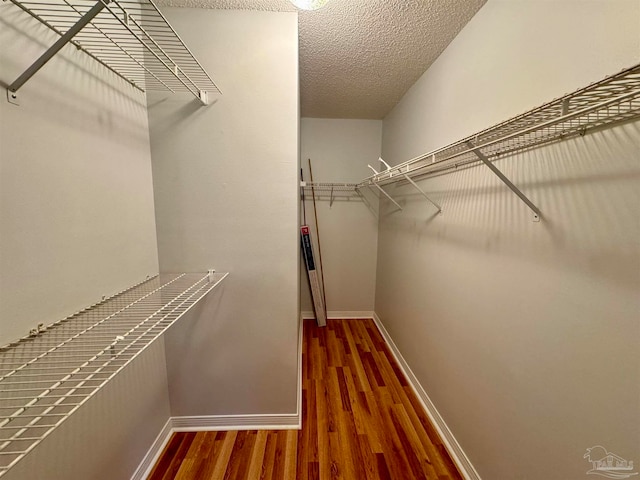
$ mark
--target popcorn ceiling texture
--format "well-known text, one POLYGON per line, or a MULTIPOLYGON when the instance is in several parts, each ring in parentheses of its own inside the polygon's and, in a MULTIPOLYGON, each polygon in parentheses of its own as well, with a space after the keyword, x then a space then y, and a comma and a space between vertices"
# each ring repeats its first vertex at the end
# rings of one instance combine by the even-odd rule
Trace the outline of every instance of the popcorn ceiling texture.
MULTIPOLYGON (((330 0, 320 11, 299 11, 301 110, 302 117, 381 119, 392 109, 404 94, 431 64, 487 0, 330 0)), ((220 9, 241 9, 271 11, 297 11, 287 0, 161 0, 159 4, 167 6, 220 9)))

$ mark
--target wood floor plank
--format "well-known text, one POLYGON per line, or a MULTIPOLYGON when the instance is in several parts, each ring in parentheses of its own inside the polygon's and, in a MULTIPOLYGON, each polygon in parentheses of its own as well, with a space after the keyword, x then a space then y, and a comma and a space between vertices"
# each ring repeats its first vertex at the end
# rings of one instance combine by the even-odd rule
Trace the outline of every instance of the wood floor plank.
POLYGON ((266 431, 257 431, 253 449, 251 455, 247 477, 248 480, 258 480, 261 478, 263 470, 264 458, 266 448, 268 432, 266 431))
MULTIPOLYGON (((275 479, 274 473, 275 456, 277 440, 277 431, 267 431, 267 438, 265 450, 261 480, 268 480, 275 479)), ((296 478, 302 478, 297 475, 296 474, 296 478)))
POLYGON ((219 480, 224 478, 234 447, 238 432, 230 431, 225 434, 220 450, 215 462, 214 468, 211 475, 211 480, 219 480))
POLYGON ((436 431, 372 320, 328 320, 326 328, 317 327, 313 321, 305 321, 303 332, 302 371, 302 430, 208 432, 174 433, 148 478, 154 480, 394 480, 401 479, 462 480, 436 431))

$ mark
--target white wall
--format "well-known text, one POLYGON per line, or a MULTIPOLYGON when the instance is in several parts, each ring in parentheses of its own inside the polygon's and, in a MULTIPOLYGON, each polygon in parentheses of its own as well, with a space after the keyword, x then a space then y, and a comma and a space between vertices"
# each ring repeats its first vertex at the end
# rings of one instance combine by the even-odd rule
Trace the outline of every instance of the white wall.
MULTIPOLYGON (((374 310, 377 239, 377 200, 370 191, 364 191, 369 205, 357 196, 347 196, 336 192, 332 206, 330 192, 317 192, 316 205, 321 234, 320 241, 328 310, 330 315, 363 315, 374 310)), ((301 162, 305 180, 310 181, 308 158, 311 162, 315 182, 358 182, 369 174, 368 164, 375 164, 380 154, 382 127, 383 121, 301 118, 301 162)), ((308 278, 303 262, 301 262, 301 310, 307 314, 313 314, 308 278)), ((317 239, 316 226, 311 193, 307 191, 306 202, 306 219, 313 232, 313 239, 317 239)))
POLYGON ((198 339, 187 340, 194 333, 183 329, 168 332, 166 339, 173 415, 295 413, 297 393, 298 272, 299 240, 297 227, 298 209, 298 76, 297 14, 169 8, 162 10, 224 92, 211 106, 201 107, 196 100, 187 104, 177 97, 149 96, 149 112, 160 265, 162 271, 204 271, 211 267, 232 273, 225 282, 223 295, 214 312, 201 319, 198 339))
MULTIPOLYGON (((381 204, 378 256, 376 310, 407 361, 482 478, 492 480, 563 480, 583 477, 591 467, 583 457, 587 448, 599 444, 637 464, 640 460, 640 356, 639 286, 640 190, 640 123, 635 122, 500 160, 495 163, 542 209, 544 220, 533 224, 529 210, 483 166, 422 181, 419 185, 444 207, 440 216, 409 187, 389 188, 406 206, 397 213, 387 201, 381 204)), ((640 61, 639 1, 510 1, 490 0, 383 122, 383 157, 394 164, 461 138, 640 61)))
MULTIPOLYGON (((25 335, 36 323, 51 323, 158 272, 148 126, 144 96, 74 47, 67 47, 19 90, 20 106, 8 104, 3 93, 0 102, 0 345, 25 335)), ((169 405, 163 345, 154 345, 6 474, 3 479, 102 479, 129 478, 169 416, 169 405)), ((12 82, 58 37, 9 2, 0 4, 0 80, 4 86, 12 82)))
MULTIPOLYGON (((19 90, 20 106, 8 104, 3 88, 0 107, 0 346, 23 336, 39 323, 49 324, 138 282, 158 272, 148 128, 144 96, 81 52, 70 47, 65 49, 19 90)), ((5 86, 11 83, 58 37, 12 4, 2 3, 0 22, 0 80, 5 86)))

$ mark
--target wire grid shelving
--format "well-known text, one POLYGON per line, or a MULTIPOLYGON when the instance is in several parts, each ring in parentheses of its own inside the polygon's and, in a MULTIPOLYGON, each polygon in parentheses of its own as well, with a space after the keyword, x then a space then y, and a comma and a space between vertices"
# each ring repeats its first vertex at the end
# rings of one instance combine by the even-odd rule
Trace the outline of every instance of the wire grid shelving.
MULTIPOLYGON (((17 6, 63 37, 75 28, 80 28, 68 41, 140 90, 159 90, 175 92, 189 92, 206 104, 208 92, 220 93, 219 89, 164 17, 152 0, 10 0, 17 6), (84 21, 89 21, 86 25, 79 27, 84 21)), ((18 90, 9 85, 9 91, 18 90)))
POLYGON ((301 187, 305 189, 305 192, 313 190, 317 192, 336 191, 351 192, 355 191, 358 187, 358 183, 349 183, 327 182, 302 182, 301 187))
POLYGON ((362 200, 362 195, 358 188, 358 184, 354 183, 320 182, 301 182, 301 190, 303 197, 309 200, 313 199, 322 200, 328 200, 331 207, 335 201, 343 201, 362 200))
POLYGON ((49 326, 35 337, 27 337, 0 350, 0 477, 31 451, 46 437, 123 369, 205 295, 221 283, 228 274, 211 272, 207 274, 161 274, 49 326))
POLYGON ((639 64, 572 93, 444 147, 419 156, 364 179, 358 186, 383 185, 407 180, 407 176, 411 178, 425 178, 431 175, 445 172, 461 167, 481 162, 478 153, 490 160, 531 148, 585 134, 588 130, 638 118, 640 118, 640 64, 639 64))

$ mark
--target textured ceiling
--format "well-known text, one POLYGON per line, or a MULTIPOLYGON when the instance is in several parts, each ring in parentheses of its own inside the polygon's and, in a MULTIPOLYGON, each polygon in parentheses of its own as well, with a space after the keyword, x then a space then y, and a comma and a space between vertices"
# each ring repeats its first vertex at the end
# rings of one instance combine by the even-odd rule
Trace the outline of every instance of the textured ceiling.
MULTIPOLYGON (((329 0, 326 6, 316 11, 299 11, 301 115, 305 117, 381 119, 391 110, 409 88, 432 63, 487 0, 329 0)), ((240 9, 274 11, 297 11, 287 0, 160 0, 160 5, 222 9, 240 9)))

